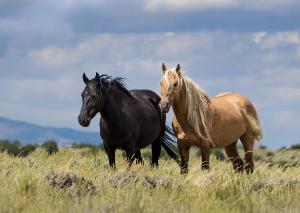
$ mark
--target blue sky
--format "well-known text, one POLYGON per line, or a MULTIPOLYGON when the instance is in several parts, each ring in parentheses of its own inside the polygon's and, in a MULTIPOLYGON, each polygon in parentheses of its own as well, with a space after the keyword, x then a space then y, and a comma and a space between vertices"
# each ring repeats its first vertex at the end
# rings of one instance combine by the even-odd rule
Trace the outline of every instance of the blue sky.
MULTIPOLYGON (((300 2, 296 0, 254 0, 250 1, 238 0, 136 0, 123 1, 75 0, 57 1, 43 0, 0 0, 0 115, 7 117, 45 125, 83 129, 76 123, 81 103, 80 93, 84 86, 81 79, 82 72, 86 72, 92 78, 96 72, 126 77, 128 88, 147 88, 159 92, 159 82, 161 75, 160 65, 164 61, 169 67, 179 63, 191 78, 207 91, 208 95, 212 96, 224 91, 233 91, 238 92, 250 98, 256 107, 260 116, 265 136, 262 143, 274 148, 299 142, 300 116, 300 2)), ((98 130, 98 116, 88 130, 98 130)))

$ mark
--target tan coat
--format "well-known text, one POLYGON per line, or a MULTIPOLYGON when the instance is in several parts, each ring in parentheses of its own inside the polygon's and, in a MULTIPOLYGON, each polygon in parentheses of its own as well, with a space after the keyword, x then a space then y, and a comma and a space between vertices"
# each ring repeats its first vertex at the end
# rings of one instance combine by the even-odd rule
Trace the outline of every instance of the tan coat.
MULTIPOLYGON (((181 156, 183 161, 188 161, 188 150, 191 145, 195 145, 208 152, 209 148, 216 147, 221 148, 225 147, 226 152, 230 157, 239 158, 235 144, 240 138, 244 146, 247 162, 247 153, 251 153, 251 156, 248 156, 249 164, 253 165, 252 156, 254 141, 262 139, 262 131, 260 127, 259 120, 255 108, 247 98, 235 93, 223 93, 211 98, 207 97, 204 91, 195 84, 186 76, 181 72, 179 64, 176 68, 168 69, 163 65, 163 69, 164 75, 161 81, 161 89, 162 95, 161 106, 163 111, 167 112, 171 105, 174 112, 173 125, 174 131, 178 139, 181 156)), ((208 158, 203 160, 208 162, 208 158)))

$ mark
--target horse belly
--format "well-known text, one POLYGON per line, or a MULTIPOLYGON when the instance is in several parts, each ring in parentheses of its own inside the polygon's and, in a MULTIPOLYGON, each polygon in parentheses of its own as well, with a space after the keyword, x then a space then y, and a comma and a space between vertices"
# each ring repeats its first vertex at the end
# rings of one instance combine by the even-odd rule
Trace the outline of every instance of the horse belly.
POLYGON ((156 141, 159 137, 161 133, 161 129, 162 127, 159 119, 149 119, 151 120, 146 120, 142 123, 140 127, 139 136, 136 144, 137 148, 142 149, 156 141))
POLYGON ((214 129, 213 138, 214 143, 216 147, 224 147, 229 145, 236 141, 244 134, 245 130, 245 129, 244 125, 241 125, 237 123, 238 124, 225 124, 219 127, 214 129))

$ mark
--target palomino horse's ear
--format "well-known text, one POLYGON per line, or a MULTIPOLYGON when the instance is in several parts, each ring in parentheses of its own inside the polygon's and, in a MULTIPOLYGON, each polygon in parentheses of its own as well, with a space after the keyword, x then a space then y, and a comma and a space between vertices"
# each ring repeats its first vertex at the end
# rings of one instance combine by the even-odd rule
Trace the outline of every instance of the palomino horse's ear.
POLYGON ((162 70, 164 74, 165 72, 167 69, 167 68, 163 62, 162 65, 162 70))
POLYGON ((83 81, 86 85, 87 84, 89 83, 89 79, 87 77, 85 73, 83 73, 83 81))
POLYGON ((177 64, 176 68, 175 69, 178 75, 182 74, 181 73, 181 68, 180 64, 177 64))

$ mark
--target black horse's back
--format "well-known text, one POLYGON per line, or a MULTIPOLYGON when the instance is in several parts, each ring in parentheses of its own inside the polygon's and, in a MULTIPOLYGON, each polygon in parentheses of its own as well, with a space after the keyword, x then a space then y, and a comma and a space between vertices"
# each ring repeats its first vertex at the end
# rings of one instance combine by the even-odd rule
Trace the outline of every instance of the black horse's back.
POLYGON ((147 101, 151 101, 149 102, 154 103, 158 106, 159 106, 160 98, 160 96, 153 91, 149 90, 130 90, 130 94, 134 97, 138 99, 142 99, 141 98, 147 101))

